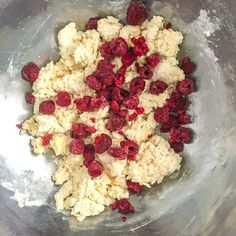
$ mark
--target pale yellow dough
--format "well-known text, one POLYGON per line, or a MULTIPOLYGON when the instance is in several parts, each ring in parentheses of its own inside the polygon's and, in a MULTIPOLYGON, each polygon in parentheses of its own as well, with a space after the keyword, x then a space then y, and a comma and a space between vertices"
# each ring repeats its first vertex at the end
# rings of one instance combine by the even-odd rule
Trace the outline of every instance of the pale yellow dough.
MULTIPOLYGON (((54 183, 61 186, 59 190, 55 195, 56 206, 59 211, 65 209, 70 210, 71 214, 81 221, 87 217, 97 215, 117 199, 130 197, 126 184, 127 179, 149 187, 156 183, 161 183, 164 177, 180 169, 181 157, 172 150, 168 142, 163 138, 156 135, 149 139, 148 136, 155 134, 156 123, 153 117, 154 108, 164 106, 166 100, 175 88, 176 82, 184 79, 184 73, 178 66, 176 57, 183 39, 182 33, 176 31, 163 29, 163 18, 155 15, 150 21, 146 21, 140 26, 124 26, 114 17, 110 16, 106 18, 99 20, 97 29, 84 32, 77 30, 75 23, 70 23, 58 33, 59 52, 61 59, 56 63, 50 62, 45 67, 41 68, 38 79, 33 86, 33 93, 36 99, 33 116, 24 122, 23 129, 33 136, 31 142, 33 150, 36 154, 43 154, 51 149, 55 152, 58 169, 53 176, 54 183), (128 123, 122 130, 126 134, 127 138, 139 143, 139 151, 136 161, 116 160, 107 153, 95 157, 104 165, 104 171, 102 175, 96 178, 91 178, 83 164, 83 155, 73 155, 69 153, 68 146, 71 139, 69 133, 74 121, 96 126, 97 132, 85 140, 86 143, 93 142, 96 135, 103 133, 109 134, 113 140, 113 145, 119 145, 123 137, 116 132, 110 133, 105 127, 108 116, 108 107, 89 113, 80 113, 73 104, 65 108, 57 106, 55 114, 50 116, 39 114, 38 109, 40 102, 46 99, 54 99, 58 91, 66 91, 70 93, 73 99, 86 95, 91 96, 95 95, 94 91, 90 89, 85 82, 85 77, 96 70, 96 64, 101 58, 99 47, 103 42, 120 36, 127 40, 128 44, 132 46, 131 37, 145 36, 150 50, 148 54, 159 53, 161 57, 161 61, 154 71, 153 80, 164 80, 170 87, 162 94, 156 97, 148 92, 151 80, 147 82, 145 90, 140 97, 140 105, 145 108, 145 113, 136 120, 128 123), (41 137, 48 132, 54 136, 47 148, 42 146, 41 137), (96 124, 92 123, 91 118, 96 118, 96 124)), ((131 80, 138 75, 133 64, 127 71, 124 87, 128 88, 131 80)), ((117 58, 113 61, 117 70, 121 65, 121 60, 117 58)), ((144 63, 144 57, 140 57, 138 63, 144 63)))

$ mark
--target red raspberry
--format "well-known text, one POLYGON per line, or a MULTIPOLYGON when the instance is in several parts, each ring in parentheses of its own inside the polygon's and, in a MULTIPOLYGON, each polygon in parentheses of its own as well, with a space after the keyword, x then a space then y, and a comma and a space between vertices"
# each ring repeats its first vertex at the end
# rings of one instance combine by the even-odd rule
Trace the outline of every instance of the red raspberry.
POLYGON ((176 143, 174 142, 181 143, 189 143, 191 139, 191 137, 190 130, 186 128, 182 127, 178 127, 180 128, 171 128, 170 133, 170 139, 171 143, 176 143))
POLYGON ((183 110, 187 109, 191 103, 188 98, 181 97, 181 99, 180 97, 177 101, 176 99, 175 105, 175 109, 173 109, 174 111, 183 110))
POLYGON ((72 140, 69 145, 69 151, 73 154, 78 155, 83 154, 85 147, 84 142, 82 140, 78 139, 72 139, 72 140))
POLYGON ((138 115, 140 115, 144 113, 145 111, 146 110, 142 107, 138 107, 135 109, 138 115))
POLYGON ((119 111, 120 109, 120 107, 117 101, 113 100, 110 105, 110 109, 114 111, 119 111))
POLYGON ((106 128, 111 131, 116 131, 120 130, 125 126, 126 122, 126 118, 120 115, 121 114, 113 113, 115 114, 110 114, 108 121, 106 125, 106 128))
POLYGON ((34 62, 30 62, 23 67, 21 72, 22 76, 23 79, 29 82, 33 82, 38 79, 39 69, 39 68, 34 62))
POLYGON ((57 93, 56 102, 57 105, 63 107, 69 106, 71 103, 71 98, 69 93, 65 91, 62 91, 57 93))
POLYGON ((137 56, 141 56, 146 55, 149 51, 149 49, 146 43, 146 41, 144 37, 142 36, 138 38, 132 38, 131 40, 134 45, 134 54, 137 56))
POLYGON ((129 199, 124 198, 119 200, 118 199, 117 204, 118 212, 124 214, 126 214, 134 212, 134 208, 128 200, 129 199))
POLYGON ((159 54, 154 54, 145 58, 146 63, 153 68, 155 68, 160 61, 160 57, 159 54))
POLYGON ((129 96, 125 98, 124 98, 123 102, 123 106, 128 109, 133 109, 137 108, 138 104, 139 104, 139 100, 138 97, 132 95, 130 96, 129 96))
POLYGON ((108 153, 112 156, 117 159, 122 160, 126 159, 128 154, 128 149, 124 147, 111 147, 108 149, 108 153))
POLYGON ((101 89, 103 90, 98 91, 98 96, 102 96, 106 98, 107 101, 111 101, 112 99, 112 90, 113 86, 108 86, 108 87, 101 89))
POLYGON ((117 37, 119 38, 112 39, 110 42, 110 47, 112 52, 114 56, 121 57, 125 55, 128 49, 128 45, 126 41, 121 37, 117 37))
POLYGON ((125 81, 125 76, 124 75, 120 75, 117 77, 115 77, 114 82, 117 87, 120 87, 125 81))
POLYGON ((170 132, 171 127, 172 128, 176 128, 179 127, 178 117, 174 115, 169 115, 168 123, 163 123, 160 129, 161 132, 165 133, 170 132))
POLYGON ((48 146, 50 142, 51 141, 53 136, 51 135, 53 134, 45 134, 42 138, 42 146, 48 146))
POLYGON ((153 82, 152 82, 150 86, 150 90, 151 94, 156 95, 158 95, 164 92, 168 87, 168 86, 165 82, 158 80, 153 82))
POLYGON ((90 88, 94 90, 98 91, 102 89, 102 85, 100 81, 94 76, 92 75, 90 75, 86 77, 86 82, 89 87, 90 88))
POLYGON ((142 66, 144 67, 140 67, 138 71, 139 74, 142 79, 149 80, 152 78, 153 74, 152 70, 147 66, 142 66))
POLYGON ((137 57, 136 56, 134 53, 133 49, 131 48, 129 48, 126 54, 121 58, 121 63, 122 61, 123 66, 128 67, 134 63, 137 57))
POLYGON ((191 123, 191 116, 187 114, 184 110, 180 110, 182 111, 179 111, 179 115, 178 118, 179 124, 184 124, 182 125, 189 124, 191 123))
POLYGON ((95 149, 94 145, 90 144, 86 144, 88 145, 85 145, 85 148, 83 154, 84 160, 83 162, 84 166, 88 167, 88 166, 92 160, 93 161, 95 158, 95 149))
POLYGON ((102 44, 99 49, 101 55, 104 59, 109 60, 113 59, 114 57, 114 56, 111 49, 110 44, 110 42, 105 42, 107 43, 102 44))
POLYGON ((54 113, 55 109, 55 103, 51 100, 48 100, 41 102, 39 106, 39 112, 45 115, 52 115, 54 113))
POLYGON ((32 93, 28 92, 27 92, 25 96, 26 103, 31 105, 35 103, 35 97, 32 93))
POLYGON ((126 222, 127 218, 124 216, 121 217, 122 222, 126 222))
POLYGON ((166 106, 170 108, 171 109, 173 110, 171 111, 177 112, 179 110, 184 110, 188 108, 188 106, 192 103, 188 100, 189 99, 184 97, 178 92, 173 92, 170 97, 170 98, 166 100, 166 106))
POLYGON ((73 138, 80 139, 88 137, 90 134, 94 133, 94 129, 96 128, 88 126, 82 123, 74 123, 72 126, 71 137, 73 138))
POLYGON ((125 76, 127 68, 126 66, 122 66, 118 69, 117 73, 118 75, 122 75, 125 76))
POLYGON ((173 150, 177 153, 179 153, 183 151, 184 149, 184 144, 183 143, 171 142, 170 145, 173 150))
POLYGON ((88 172, 91 177, 95 178, 101 175, 104 169, 103 165, 99 162, 95 160, 91 161, 87 168, 88 168, 88 172))
POLYGON ((192 74, 195 69, 195 66, 188 57, 186 57, 182 59, 181 64, 181 69, 183 70, 186 75, 188 75, 192 74))
POLYGON ((91 96, 84 96, 83 98, 77 99, 75 101, 77 109, 78 109, 82 112, 86 112, 90 111, 90 108, 91 96))
POLYGON ((120 145, 125 148, 128 149, 128 156, 136 156, 134 155, 138 154, 139 148, 138 144, 133 141, 129 140, 125 141, 121 141, 120 145))
POLYGON ((90 117, 91 122, 96 123, 96 118, 92 117, 91 119, 90 117))
POLYGON ((105 75, 109 73, 112 73, 114 68, 115 68, 115 65, 111 64, 108 60, 104 59, 103 59, 99 61, 97 65, 96 74, 99 77, 103 77, 104 75, 105 73, 105 75))
POLYGON ((169 22, 168 22, 164 24, 164 29, 168 30, 171 29, 172 29, 172 24, 169 22))
POLYGON ((114 201, 111 205, 112 210, 113 210, 117 209, 118 205, 116 200, 115 203, 114 201))
POLYGON ((138 115, 137 113, 132 113, 134 114, 129 115, 128 119, 129 121, 133 121, 137 119, 138 115))
POLYGON ((96 140, 95 138, 95 147, 96 153, 101 154, 108 150, 112 144, 112 140, 110 136, 106 134, 101 134, 99 137, 99 141, 98 139, 96 140))
POLYGON ((106 98, 103 96, 95 96, 97 97, 93 97, 91 98, 90 107, 91 110, 102 108, 103 108, 108 105, 106 98))
POLYGON ((154 118, 156 122, 161 123, 168 123, 170 118, 170 109, 167 107, 163 107, 161 108, 157 108, 154 114, 154 118))
POLYGON ((95 18, 90 18, 87 23, 86 26, 86 30, 98 29, 97 28, 97 23, 100 18, 98 17, 93 17, 95 18))
POLYGON ((126 109, 122 109, 123 110, 120 110, 119 114, 121 115, 119 116, 126 117, 128 115, 129 111, 126 109))
POLYGON ((134 78, 132 81, 131 80, 129 91, 131 95, 134 95, 139 94, 144 90, 145 86, 145 81, 141 78, 139 77, 134 78))
POLYGON ((128 96, 129 94, 129 92, 121 88, 117 87, 113 87, 112 92, 112 99, 118 101, 118 102, 122 102, 124 98, 128 96))
POLYGON ((147 11, 144 5, 137 1, 132 1, 129 6, 127 10, 126 16, 126 20, 129 25, 134 25, 134 26, 142 24, 146 19, 147 19, 148 15, 147 11))
POLYGON ((184 79, 186 80, 179 81, 177 84, 177 89, 180 93, 185 94, 190 94, 194 92, 195 90, 195 85, 193 80, 189 79, 184 79))
POLYGON ((101 78, 102 83, 106 86, 108 86, 112 85, 114 81, 116 78, 114 73, 113 72, 111 73, 103 74, 103 76, 101 78))
POLYGON ((143 186, 136 182, 129 181, 128 180, 127 185, 129 191, 137 193, 143 190, 143 186))
POLYGON ((121 130, 116 133, 120 134, 118 135, 125 136, 124 132, 121 130))

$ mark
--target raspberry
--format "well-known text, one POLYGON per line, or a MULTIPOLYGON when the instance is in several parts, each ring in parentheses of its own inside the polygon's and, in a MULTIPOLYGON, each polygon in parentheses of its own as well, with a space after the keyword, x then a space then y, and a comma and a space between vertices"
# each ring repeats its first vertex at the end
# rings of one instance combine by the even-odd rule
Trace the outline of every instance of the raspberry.
POLYGON ((172 24, 169 22, 168 22, 164 24, 164 29, 168 30, 171 29, 172 29, 172 24))
POLYGON ((126 147, 111 147, 108 149, 108 153, 115 158, 121 160, 123 160, 127 158, 128 150, 126 147))
POLYGON ((91 97, 89 96, 84 96, 83 98, 77 99, 75 101, 77 109, 78 109, 82 112, 86 112, 90 111, 90 107, 91 97))
POLYGON ((94 160, 90 162, 87 168, 88 170, 89 175, 94 178, 95 178, 101 175, 104 169, 103 165, 99 162, 95 160, 94 160))
POLYGON ((123 106, 128 109, 134 109, 138 106, 139 102, 139 101, 138 97, 132 95, 130 96, 129 96, 125 98, 124 98, 123 102, 123 106))
POLYGON ((125 55, 128 49, 128 45, 126 41, 121 37, 117 37, 119 38, 116 38, 110 41, 110 47, 112 52, 114 56, 121 57, 125 55))
POLYGON ((126 66, 122 66, 118 69, 117 73, 118 75, 122 75, 125 76, 127 68, 126 66))
POLYGON ((154 114, 154 118, 156 122, 161 123, 168 123, 170 118, 169 119, 170 115, 169 117, 170 109, 167 107, 163 107, 161 108, 157 108, 154 114))
POLYGON ((111 101, 112 99, 112 87, 114 86, 111 86, 107 87, 99 91, 98 90, 98 94, 97 92, 98 96, 102 96, 106 98, 107 101, 111 101))
POLYGON ((156 95, 158 95, 164 92, 168 87, 168 86, 165 82, 158 80, 153 82, 152 82, 150 86, 150 90, 151 94, 156 95))
POLYGON ((136 113, 132 113, 134 114, 129 115, 128 119, 129 121, 133 121, 137 119, 138 114, 136 113))
POLYGON ((113 72, 105 74, 103 74, 103 76, 101 78, 102 83, 106 86, 109 86, 113 84, 113 82, 115 79, 116 78, 113 72))
POLYGON ((152 70, 147 66, 142 66, 144 67, 140 67, 138 71, 139 74, 142 79, 149 80, 152 78, 153 74, 152 70))
POLYGON ((128 156, 128 160, 131 161, 135 161, 135 156, 128 156))
POLYGON ((125 136, 124 132, 121 130, 116 133, 120 134, 118 135, 125 136))
POLYGON ((48 146, 52 138, 52 134, 47 134, 43 136, 42 139, 42 146, 48 146))
POLYGON ((145 58, 146 63, 153 68, 155 68, 160 61, 160 57, 159 54, 154 54, 145 58))
POLYGON ((195 90, 195 85, 193 80, 189 79, 184 79, 186 80, 179 81, 177 84, 177 91, 178 91, 183 94, 190 94, 194 92, 195 90))
POLYGON ((161 132, 165 133, 170 132, 170 131, 171 128, 175 128, 179 127, 178 117, 174 115, 169 115, 168 122, 169 123, 163 123, 160 129, 161 132))
POLYGON ((138 115, 140 115, 144 113, 145 111, 146 110, 142 107, 138 107, 135 109, 138 115))
POLYGON ((114 201, 111 205, 112 210, 113 210, 117 209, 118 205, 116 200, 115 203, 114 201))
POLYGON ((114 82, 117 87, 121 86, 125 81, 125 76, 124 75, 120 75, 117 77, 115 77, 114 82))
POLYGON ((177 153, 178 153, 182 152, 184 148, 184 144, 182 143, 175 142, 171 142, 170 145, 173 150, 177 153))
POLYGON ((179 124, 184 124, 182 125, 186 124, 190 124, 191 122, 191 116, 187 114, 183 109, 181 112, 179 110, 179 114, 178 118, 179 124))
POLYGON ((149 51, 149 49, 146 43, 146 41, 144 37, 142 36, 138 38, 132 38, 131 41, 134 45, 134 54, 137 56, 141 56, 146 55, 149 51))
POLYGON ((195 69, 195 66, 188 57, 186 57, 182 59, 181 64, 181 69, 183 70, 186 75, 188 75, 192 74, 195 69))
POLYGON ((129 94, 129 92, 121 88, 117 87, 113 87, 112 92, 112 99, 117 101, 118 102, 122 102, 124 98, 128 96, 129 94))
POLYGON ((110 105, 110 109, 114 111, 119 111, 120 109, 120 107, 117 101, 113 100, 110 105))
POLYGON ((39 67, 33 62, 29 62, 29 63, 25 65, 22 69, 21 74, 22 74, 22 78, 27 81, 32 83, 33 82, 38 79, 39 69, 39 67))
POLYGON ((98 91, 102 89, 102 85, 100 81, 94 76, 92 75, 90 75, 86 77, 86 82, 89 87, 90 88, 94 90, 98 91))
POLYGON ((106 134, 101 134, 99 137, 99 141, 98 139, 97 142, 95 138, 95 146, 96 153, 101 154, 108 150, 112 144, 112 140, 110 136, 106 134))
POLYGON ((126 122, 126 118, 120 115, 121 114, 113 113, 115 114, 110 114, 108 121, 106 125, 106 128, 111 131, 116 131, 120 130, 125 126, 126 122))
POLYGON ((78 139, 72 139, 72 140, 69 145, 69 151, 73 154, 78 155, 83 154, 85 147, 84 142, 82 140, 78 139))
POLYGON ((133 212, 134 212, 134 208, 128 200, 129 199, 124 198, 119 200, 118 199, 117 204, 118 212, 123 214, 127 214, 133 212))
POLYGON ((148 16, 147 10, 146 10, 145 6, 137 1, 132 1, 129 6, 127 10, 126 16, 126 20, 129 25, 133 25, 134 26, 142 24, 147 18, 148 16))
POLYGON ((143 190, 143 186, 138 183, 130 181, 129 182, 128 180, 127 185, 129 191, 137 193, 143 190))
POLYGON ((109 60, 113 59, 114 57, 114 56, 111 49, 110 44, 110 42, 105 42, 107 43, 102 44, 99 49, 101 55, 104 59, 109 60))
POLYGON ((87 23, 86 26, 86 30, 98 29, 97 28, 97 23, 100 18, 98 17, 93 17, 95 18, 90 18, 87 23))
POLYGON ((96 131, 94 127, 91 127, 86 125, 82 123, 74 123, 72 126, 71 137, 73 138, 80 139, 88 137, 88 136, 96 131))
POLYGON ((178 92, 173 92, 170 97, 170 98, 166 100, 166 106, 170 108, 171 109, 173 110, 171 111, 177 112, 179 110, 184 110, 188 108, 188 106, 192 103, 188 100, 189 99, 184 97, 178 92))
POLYGON ((69 93, 65 91, 61 91, 63 92, 59 92, 57 93, 56 102, 57 105, 63 107, 69 106, 71 103, 71 98, 69 93))
POLYGON ((83 162, 84 166, 88 167, 88 166, 92 160, 93 161, 95 158, 95 149, 94 145, 90 144, 86 144, 88 145, 85 145, 85 148, 83 154, 84 160, 83 162))
POLYGON ((141 78, 139 77, 134 78, 132 81, 131 80, 129 91, 131 95, 134 95, 139 94, 144 90, 145 86, 145 81, 141 78))
POLYGON ((96 118, 92 117, 91 119, 90 117, 91 122, 96 123, 96 118))
POLYGON ((184 110, 188 108, 191 103, 188 98, 181 97, 181 99, 180 97, 177 101, 176 99, 175 106, 174 112, 177 108, 177 110, 184 110))
POLYGON ((125 141, 121 141, 120 145, 125 148, 128 149, 128 156, 134 156, 138 153, 139 149, 139 148, 138 144, 133 141, 129 140, 125 141))
POLYGON ((103 59, 99 61, 97 65, 96 74, 98 77, 102 77, 107 74, 110 73, 112 73, 114 68, 115 68, 115 65, 111 64, 108 60, 103 59))
POLYGON ((121 115, 119 116, 126 117, 128 115, 129 111, 126 109, 122 109, 123 110, 120 110, 119 114, 121 115))
POLYGON ((122 61, 123 66, 128 67, 134 63, 136 59, 136 55, 134 54, 134 50, 131 48, 129 48, 125 55, 121 58, 121 63, 122 61))
POLYGON ((97 97, 92 97, 90 103, 90 109, 92 110, 96 109, 103 108, 108 105, 106 98, 103 96, 95 96, 97 97))
POLYGON ((178 127, 180 128, 171 128, 170 133, 170 139, 171 143, 176 143, 174 142, 181 143, 189 143, 191 139, 191 137, 190 130, 186 128, 182 127, 178 127))
POLYGON ((41 102, 39 106, 39 112, 45 115, 52 115, 54 113, 55 109, 55 103, 51 100, 48 100, 41 102))
POLYGON ((127 218, 124 216, 121 217, 122 222, 126 222, 127 218))
POLYGON ((25 96, 25 99, 26 103, 31 105, 35 103, 35 97, 32 93, 28 92, 27 92, 25 96))

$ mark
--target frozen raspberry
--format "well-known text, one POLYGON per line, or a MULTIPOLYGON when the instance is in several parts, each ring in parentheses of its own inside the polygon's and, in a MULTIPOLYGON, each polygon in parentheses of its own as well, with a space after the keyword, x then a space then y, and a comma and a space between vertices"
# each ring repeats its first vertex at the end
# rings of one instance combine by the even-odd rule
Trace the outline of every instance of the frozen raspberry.
POLYGON ((146 55, 149 51, 149 49, 146 43, 146 41, 144 37, 142 36, 138 38, 132 38, 131 41, 134 45, 134 54, 137 56, 141 56, 146 55))
POLYGON ((113 100, 110 105, 110 109, 114 111, 119 111, 120 109, 120 107, 117 101, 113 100))
POLYGON ((118 199, 117 204, 118 212, 124 214, 126 214, 134 212, 134 208, 128 200, 129 199, 124 198, 119 200, 118 199))
POLYGON ((146 19, 147 19, 148 15, 147 11, 144 5, 141 3, 137 1, 132 1, 129 6, 127 10, 126 16, 126 20, 129 25, 133 25, 134 26, 142 24, 146 19))
POLYGON ((108 150, 112 144, 112 140, 110 136, 106 134, 101 134, 99 137, 99 141, 98 139, 96 140, 95 138, 95 147, 96 153, 101 154, 108 150))
POLYGON ((89 96, 84 96, 83 98, 77 99, 75 101, 77 109, 78 109, 82 112, 86 112, 90 111, 90 107, 91 97, 89 96))
POLYGON ((75 123, 72 125, 71 136, 73 138, 80 139, 88 137, 88 136, 96 131, 95 127, 84 125, 86 124, 80 123, 75 123))
POLYGON ((128 180, 127 185, 129 191, 137 193, 143 190, 143 186, 138 183, 130 181, 129 182, 128 180))
POLYGON ((54 113, 55 109, 55 103, 51 100, 48 100, 41 102, 39 106, 39 112, 45 115, 52 115, 54 113))
POLYGON ((115 114, 110 114, 108 121, 106 125, 106 128, 111 131, 116 131, 120 130, 125 126, 126 122, 126 118, 120 115, 121 114, 113 113, 115 114))
POLYGON ((52 139, 52 134, 47 134, 43 136, 42 139, 42 146, 48 146, 50 142, 52 139))
POLYGON ((57 93, 56 102, 57 105, 63 107, 69 106, 71 103, 71 98, 69 93, 65 91, 62 91, 57 93))
POLYGON ((128 149, 125 147, 111 147, 108 149, 108 153, 112 156, 117 159, 122 160, 126 159, 128 154, 128 149))
POLYGON ((168 86, 165 82, 158 80, 153 82, 152 82, 150 86, 150 90, 151 94, 155 95, 159 95, 165 91, 168 87, 168 86))
POLYGON ((155 68, 160 61, 160 57, 159 54, 154 54, 145 58, 146 63, 153 68, 155 68))
POLYGON ((137 57, 136 56, 134 53, 133 49, 131 48, 129 48, 126 54, 121 58, 121 63, 122 61, 123 66, 128 67, 134 63, 137 57))
POLYGON ((78 155, 83 154, 85 147, 84 142, 82 140, 78 139, 72 139, 69 145, 69 151, 73 154, 78 155))
POLYGON ((138 144, 133 141, 129 140, 125 141, 121 141, 120 145, 122 145, 120 146, 128 149, 128 156, 134 156, 138 153, 139 149, 139 148, 138 144))
POLYGON ((179 81, 177 84, 177 89, 180 93, 185 94, 190 94, 194 92, 195 90, 195 85, 193 80, 189 79, 184 79, 186 80, 179 81))
POLYGON ((157 108, 154 114, 154 118, 156 122, 161 123, 168 123, 169 121, 170 113, 170 109, 167 107, 163 107, 161 108, 157 108))
POLYGON ((137 113, 132 113, 134 114, 129 115, 128 119, 129 121, 133 121, 137 119, 138 115, 137 113))
POLYGON ((34 104, 35 100, 35 97, 32 93, 28 92, 27 92, 25 96, 25 99, 26 103, 31 105, 34 104))
POLYGON ((127 68, 126 66, 122 66, 118 69, 117 73, 118 75, 122 75, 125 76, 127 68))
POLYGON ((98 17, 93 17, 95 18, 90 18, 87 23, 86 26, 86 30, 98 29, 97 28, 97 23, 100 18, 98 17))
POLYGON ((104 59, 109 60, 113 59, 114 57, 113 53, 110 46, 110 42, 105 42, 107 43, 102 44, 99 49, 101 55, 104 59))
POLYGON ((153 74, 152 70, 147 66, 142 66, 144 67, 140 67, 138 71, 139 74, 142 79, 149 80, 152 78, 153 74))
POLYGON ((127 218, 124 216, 122 216, 121 219, 122 222, 126 222, 127 218))
POLYGON ((126 41, 121 37, 117 37, 119 38, 112 39, 110 42, 110 47, 112 52, 114 56, 121 57, 125 55, 128 49, 128 45, 126 41))
POLYGON ((119 114, 121 115, 119 116, 126 117, 128 115, 129 111, 126 109, 122 109, 123 110, 120 110, 119 114))
POLYGON ((191 123, 191 116, 187 114, 184 110, 181 110, 180 109, 178 118, 179 124, 184 124, 182 125, 189 124, 191 123))
POLYGON ((124 75, 120 75, 117 77, 115 77, 114 82, 117 87, 120 87, 125 81, 125 76, 124 75))
POLYGON ((170 131, 171 128, 175 128, 179 127, 179 124, 178 117, 174 115, 169 115, 168 121, 167 123, 163 123, 161 126, 160 131, 163 133, 171 132, 170 131))
POLYGON ((175 142, 171 142, 170 145, 173 150, 177 153, 179 153, 183 151, 184 149, 184 144, 182 143, 175 142))
POLYGON ((178 127, 180 128, 172 128, 170 131, 170 139, 171 143, 176 143, 174 142, 181 143, 189 143, 191 139, 191 134, 189 129, 182 127, 178 127))
POLYGON ((130 95, 132 96, 129 96, 125 98, 124 98, 123 102, 123 106, 128 109, 133 109, 137 108, 138 104, 139 104, 139 100, 137 96, 136 96, 130 95))
POLYGON ((171 29, 172 29, 172 24, 169 22, 168 22, 164 24, 164 29, 168 30, 171 29))
POLYGON ((90 109, 92 110, 96 109, 103 108, 108 105, 106 98, 103 96, 95 96, 97 97, 92 97, 90 103, 90 109))
POLYGON ((102 89, 102 85, 100 81, 94 76, 92 75, 90 75, 86 77, 86 82, 89 87, 90 88, 94 90, 98 91, 102 89))
POLYGON ((134 95, 139 94, 144 90, 145 86, 145 81, 141 78, 139 77, 134 78, 132 81, 131 80, 129 91, 131 95, 134 95))
POLYGON ((33 82, 38 79, 39 69, 39 68, 34 62, 30 62, 23 67, 21 72, 22 76, 23 79, 29 82, 33 82))
POLYGON ((99 77, 103 77, 104 75, 105 73, 105 75, 109 73, 112 73, 114 68, 115 68, 115 65, 111 64, 108 60, 103 59, 99 61, 97 65, 96 74, 99 77))
POLYGON ((88 167, 88 166, 92 160, 93 161, 95 158, 95 149, 94 145, 90 144, 86 144, 88 145, 85 145, 85 148, 83 154, 84 160, 83 162, 84 166, 88 167))
POLYGON ((106 98, 107 101, 111 101, 112 99, 112 90, 113 86, 106 86, 108 87, 101 89, 103 90, 98 91, 98 96, 102 96, 106 98))
POLYGON ((195 69, 195 66, 188 57, 186 57, 182 59, 181 64, 181 69, 183 70, 186 75, 188 75, 192 74, 195 69))
POLYGON ((103 76, 101 78, 102 83, 106 86, 108 86, 112 85, 114 81, 116 78, 114 73, 106 73, 108 74, 103 74, 103 76))
POLYGON ((87 168, 88 170, 89 175, 94 178, 95 178, 101 175, 104 169, 103 165, 99 162, 95 160, 91 161, 87 168))
POLYGON ((117 101, 118 102, 122 102, 124 98, 128 96, 129 94, 130 93, 122 88, 117 87, 113 87, 112 92, 112 99, 117 101))
POLYGON ((142 107, 138 107, 135 109, 138 115, 140 115, 144 113, 145 111, 146 110, 142 107))

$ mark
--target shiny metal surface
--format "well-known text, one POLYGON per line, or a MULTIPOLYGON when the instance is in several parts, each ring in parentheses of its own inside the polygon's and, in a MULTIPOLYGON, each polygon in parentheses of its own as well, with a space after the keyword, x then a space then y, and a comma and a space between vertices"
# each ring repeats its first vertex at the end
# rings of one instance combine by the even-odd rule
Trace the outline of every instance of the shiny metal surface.
MULTIPOLYGON (((119 216, 107 210, 102 216, 92 218, 82 223, 78 224, 67 216, 55 211, 53 199, 54 188, 50 176, 55 167, 49 157, 37 157, 31 154, 28 143, 29 137, 19 135, 15 125, 29 116, 30 108, 24 104, 24 93, 31 88, 20 78, 20 68, 27 62, 32 60, 42 65, 48 60, 57 58, 55 34, 65 23, 72 20, 78 23, 79 28, 83 26, 88 18, 92 16, 112 14, 122 18, 124 14, 128 1, 82 0, 19 0, 5 0, 0 2, 0 106, 1 110, 0 121, 0 184, 6 187, 0 186, 0 235, 28 236, 77 235, 137 235, 190 236, 197 235, 236 236, 236 180, 236 68, 236 2, 232 0, 196 0, 192 1, 184 0, 155 1, 147 0, 146 4, 150 7, 152 13, 160 13, 172 21, 177 27, 185 32, 186 38, 183 48, 193 59, 198 65, 196 75, 199 91, 192 96, 195 123, 191 126, 195 133, 194 143, 187 146, 184 156, 184 164, 181 172, 167 180, 161 185, 145 191, 141 195, 131 197, 137 209, 136 213, 128 219, 126 223, 121 222, 119 216), (204 35, 210 33, 203 30, 211 30, 211 25, 199 17, 200 9, 206 9, 209 17, 217 25, 216 32, 207 39, 204 35), (29 194, 28 205, 44 203, 43 205, 20 208, 12 198, 18 189, 18 197, 29 194)), ((22 204, 27 200, 23 199, 22 204)))

